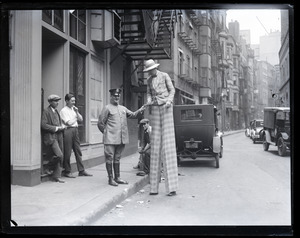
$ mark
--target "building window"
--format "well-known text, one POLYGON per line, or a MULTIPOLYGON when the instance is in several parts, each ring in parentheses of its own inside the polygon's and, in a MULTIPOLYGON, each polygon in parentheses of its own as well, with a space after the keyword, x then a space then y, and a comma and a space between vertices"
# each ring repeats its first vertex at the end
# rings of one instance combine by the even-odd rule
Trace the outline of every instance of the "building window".
POLYGON ((81 43, 85 45, 86 43, 86 11, 84 10, 70 10, 70 36, 75 39, 79 41, 81 43))
POLYGON ((191 67, 190 66, 190 58, 187 54, 186 58, 187 58, 186 72, 187 76, 190 77, 191 76, 190 71, 191 67))
POLYGON ((58 30, 63 31, 64 22, 63 11, 64 10, 43 10, 42 13, 42 20, 53 26, 58 29, 58 30))
POLYGON ((70 69, 69 88, 69 92, 73 94, 75 96, 76 100, 76 105, 78 108, 80 113, 83 117, 83 122, 78 122, 79 138, 81 143, 87 142, 86 141, 86 135, 85 131, 86 131, 85 125, 86 121, 86 89, 85 85, 86 79, 85 81, 86 74, 85 65, 85 54, 78 50, 74 47, 71 46, 70 51, 70 69))
POLYGON ((234 100, 233 105, 236 106, 238 105, 238 94, 236 93, 234 93, 234 100))
POLYGON ((179 66, 178 67, 179 75, 182 75, 183 73, 183 63, 184 65, 183 61, 184 61, 183 51, 179 49, 179 61, 178 59, 179 66))

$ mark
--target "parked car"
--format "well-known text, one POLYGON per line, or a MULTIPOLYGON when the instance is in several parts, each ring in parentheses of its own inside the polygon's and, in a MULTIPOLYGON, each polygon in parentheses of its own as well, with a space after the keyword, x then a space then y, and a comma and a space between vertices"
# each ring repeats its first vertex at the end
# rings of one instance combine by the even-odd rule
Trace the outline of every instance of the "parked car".
POLYGON ((259 141, 262 142, 263 140, 263 120, 261 119, 255 119, 257 120, 253 120, 252 127, 250 130, 250 138, 252 139, 253 143, 255 143, 259 141))
POLYGON ((290 150, 290 107, 265 107, 264 110, 264 121, 263 144, 263 148, 266 152, 269 148, 269 145, 273 145, 278 147, 278 154, 281 156, 285 156, 288 150, 290 150))
POLYGON ((174 105, 174 119, 175 133, 177 154, 178 164, 179 166, 183 159, 194 159, 202 157, 214 157, 216 164, 216 168, 219 168, 219 158, 221 158, 223 154, 223 142, 222 133, 218 130, 217 123, 217 111, 215 106, 211 104, 206 104, 194 105, 188 104, 190 105, 174 105))

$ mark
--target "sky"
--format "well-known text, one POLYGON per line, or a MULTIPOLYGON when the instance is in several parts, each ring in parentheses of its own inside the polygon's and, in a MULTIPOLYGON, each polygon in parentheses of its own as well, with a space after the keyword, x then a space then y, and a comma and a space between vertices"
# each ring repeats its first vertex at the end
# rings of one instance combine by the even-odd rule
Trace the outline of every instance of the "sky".
POLYGON ((273 31, 281 31, 281 23, 280 10, 276 9, 259 9, 251 10, 253 9, 245 10, 241 10, 235 9, 233 10, 227 10, 227 16, 226 23, 228 28, 228 22, 237 20, 240 25, 240 30, 250 30, 251 38, 251 44, 259 44, 259 37, 267 34, 266 29, 268 32, 273 31))

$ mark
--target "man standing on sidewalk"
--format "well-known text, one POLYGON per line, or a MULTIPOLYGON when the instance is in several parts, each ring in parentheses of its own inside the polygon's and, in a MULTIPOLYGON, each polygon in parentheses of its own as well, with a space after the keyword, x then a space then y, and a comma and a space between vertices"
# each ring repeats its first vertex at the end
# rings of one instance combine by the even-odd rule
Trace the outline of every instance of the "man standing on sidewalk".
POLYGON ((75 105, 76 100, 74 94, 66 94, 65 97, 66 106, 60 111, 60 115, 62 119, 63 123, 65 127, 64 134, 64 177, 74 178, 76 177, 72 175, 71 170, 70 160, 72 149, 73 149, 75 155, 77 166, 78 172, 79 170, 78 176, 93 176, 86 172, 82 160, 82 155, 80 147, 79 135, 78 130, 78 121, 83 121, 83 116, 79 113, 78 109, 75 105))
POLYGON ((61 170, 63 158, 63 135, 64 127, 62 124, 60 116, 56 108, 57 108, 58 104, 61 99, 58 95, 51 95, 47 98, 50 105, 43 111, 41 122, 41 126, 43 135, 43 141, 45 145, 50 147, 51 157, 46 170, 48 175, 52 175, 52 181, 57 182, 64 183, 64 181, 59 179, 61 176, 61 170))
POLYGON ((134 112, 119 104, 120 99, 121 89, 111 89, 109 91, 111 95, 110 100, 110 104, 106 105, 99 116, 98 121, 98 128, 103 134, 104 147, 104 151, 106 162, 106 167, 109 179, 108 184, 112 186, 118 186, 118 184, 128 184, 128 182, 120 179, 120 164, 121 154, 125 147, 125 144, 129 143, 128 129, 127 124, 127 118, 134 119, 142 115, 145 108, 144 106, 134 112), (114 171, 114 180, 113 177, 113 169, 114 171))

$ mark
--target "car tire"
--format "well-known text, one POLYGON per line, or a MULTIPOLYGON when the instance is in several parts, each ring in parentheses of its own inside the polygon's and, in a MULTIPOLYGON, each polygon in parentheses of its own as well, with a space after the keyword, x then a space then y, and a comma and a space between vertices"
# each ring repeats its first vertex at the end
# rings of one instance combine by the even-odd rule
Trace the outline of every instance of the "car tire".
POLYGON ((223 154, 223 146, 221 146, 220 153, 219 154, 219 158, 222 158, 223 154))
POLYGON ((219 168, 219 154, 216 154, 215 156, 216 164, 216 168, 219 168))
POLYGON ((180 156, 177 156, 177 166, 180 167, 181 167, 181 164, 182 160, 180 156))
POLYGON ((286 152, 287 148, 283 138, 281 137, 279 137, 277 143, 278 148, 278 152, 279 156, 283 156, 282 157, 286 155, 286 152))
POLYGON ((266 141, 266 136, 264 133, 263 138, 263 147, 264 151, 268 151, 269 147, 270 144, 266 141))

